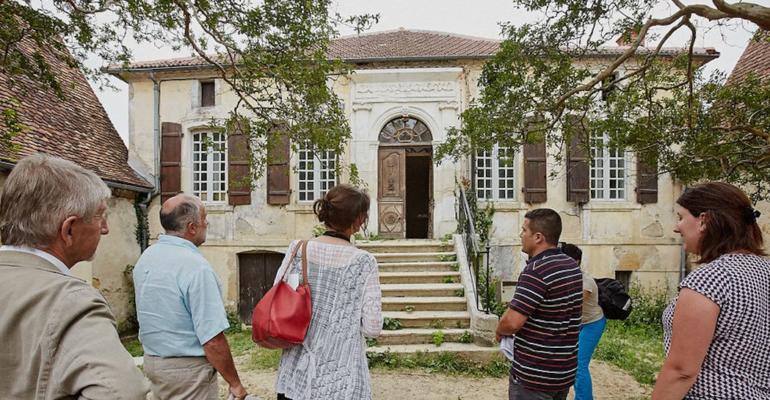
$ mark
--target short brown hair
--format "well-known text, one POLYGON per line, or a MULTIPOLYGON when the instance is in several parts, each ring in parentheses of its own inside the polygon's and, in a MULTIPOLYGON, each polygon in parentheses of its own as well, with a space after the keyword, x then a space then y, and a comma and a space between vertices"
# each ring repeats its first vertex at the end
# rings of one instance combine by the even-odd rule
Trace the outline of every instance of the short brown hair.
POLYGON ((551 209, 546 208, 542 208, 529 211, 525 214, 525 218, 530 220, 529 227, 532 232, 541 233, 545 238, 547 243, 553 245, 557 245, 559 241, 562 230, 561 218, 557 212, 551 209))
POLYGON ((313 207, 314 211, 320 222, 324 223, 327 227, 337 231, 343 231, 351 227, 354 222, 359 216, 368 212, 370 205, 370 200, 368 195, 365 191, 347 184, 340 184, 330 189, 325 195, 324 198, 316 200, 313 207))
POLYGON ((733 185, 722 182, 709 182, 687 188, 677 200, 677 204, 686 209, 695 217, 705 213, 705 229, 699 245, 700 251, 698 263, 710 262, 724 254, 739 250, 746 250, 754 254, 764 256, 762 233, 757 223, 749 197, 740 189, 733 185))

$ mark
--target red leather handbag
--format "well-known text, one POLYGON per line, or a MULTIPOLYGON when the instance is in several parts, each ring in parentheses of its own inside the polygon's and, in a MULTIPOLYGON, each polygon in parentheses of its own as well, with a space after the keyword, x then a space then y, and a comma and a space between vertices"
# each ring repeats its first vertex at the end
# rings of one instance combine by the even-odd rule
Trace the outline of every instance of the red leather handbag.
POLYGON ((307 274, 307 241, 301 241, 295 247, 289 260, 289 264, 280 279, 265 295, 257 304, 252 314, 252 340, 260 346, 271 349, 282 348, 289 348, 303 343, 310 323, 312 313, 311 294, 307 274), (300 246, 302 253, 302 284, 295 290, 283 280, 300 246))

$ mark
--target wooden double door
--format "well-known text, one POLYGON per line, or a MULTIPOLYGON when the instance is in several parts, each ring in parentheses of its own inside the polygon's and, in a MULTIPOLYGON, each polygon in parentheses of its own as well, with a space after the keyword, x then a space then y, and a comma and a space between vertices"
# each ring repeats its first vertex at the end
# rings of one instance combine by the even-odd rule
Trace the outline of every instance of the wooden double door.
POLYGON ((378 229, 380 237, 391 238, 430 238, 432 234, 432 210, 433 206, 432 187, 432 146, 380 146, 378 153, 378 229))
POLYGON ((284 258, 284 254, 271 252, 262 252, 260 253, 238 253, 239 280, 239 298, 238 313, 240 318, 244 323, 251 324, 251 316, 254 308, 257 303, 272 287, 277 272, 284 258))

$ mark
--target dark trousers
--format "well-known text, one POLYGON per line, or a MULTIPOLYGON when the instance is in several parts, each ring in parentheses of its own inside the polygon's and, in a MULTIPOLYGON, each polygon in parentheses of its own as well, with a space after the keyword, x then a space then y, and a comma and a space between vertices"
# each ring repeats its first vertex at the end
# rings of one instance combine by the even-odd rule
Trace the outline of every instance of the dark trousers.
POLYGON ((282 393, 278 393, 277 396, 277 400, 293 400, 287 397, 283 394, 282 393))
POLYGON ((545 392, 537 391, 525 388, 517 379, 510 375, 509 378, 509 400, 566 400, 569 390, 569 389, 556 392, 545 392))

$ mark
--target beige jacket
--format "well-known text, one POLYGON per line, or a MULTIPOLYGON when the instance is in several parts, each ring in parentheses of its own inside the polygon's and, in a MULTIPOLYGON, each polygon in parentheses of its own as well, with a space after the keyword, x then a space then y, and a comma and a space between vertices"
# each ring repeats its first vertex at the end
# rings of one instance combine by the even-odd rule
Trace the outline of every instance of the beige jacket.
POLYGON ((0 259, 0 399, 46 400, 61 399, 145 399, 148 389, 143 376, 119 341, 113 315, 102 295, 80 279, 64 274, 49 262, 35 255, 11 251, 1 251, 0 259))

